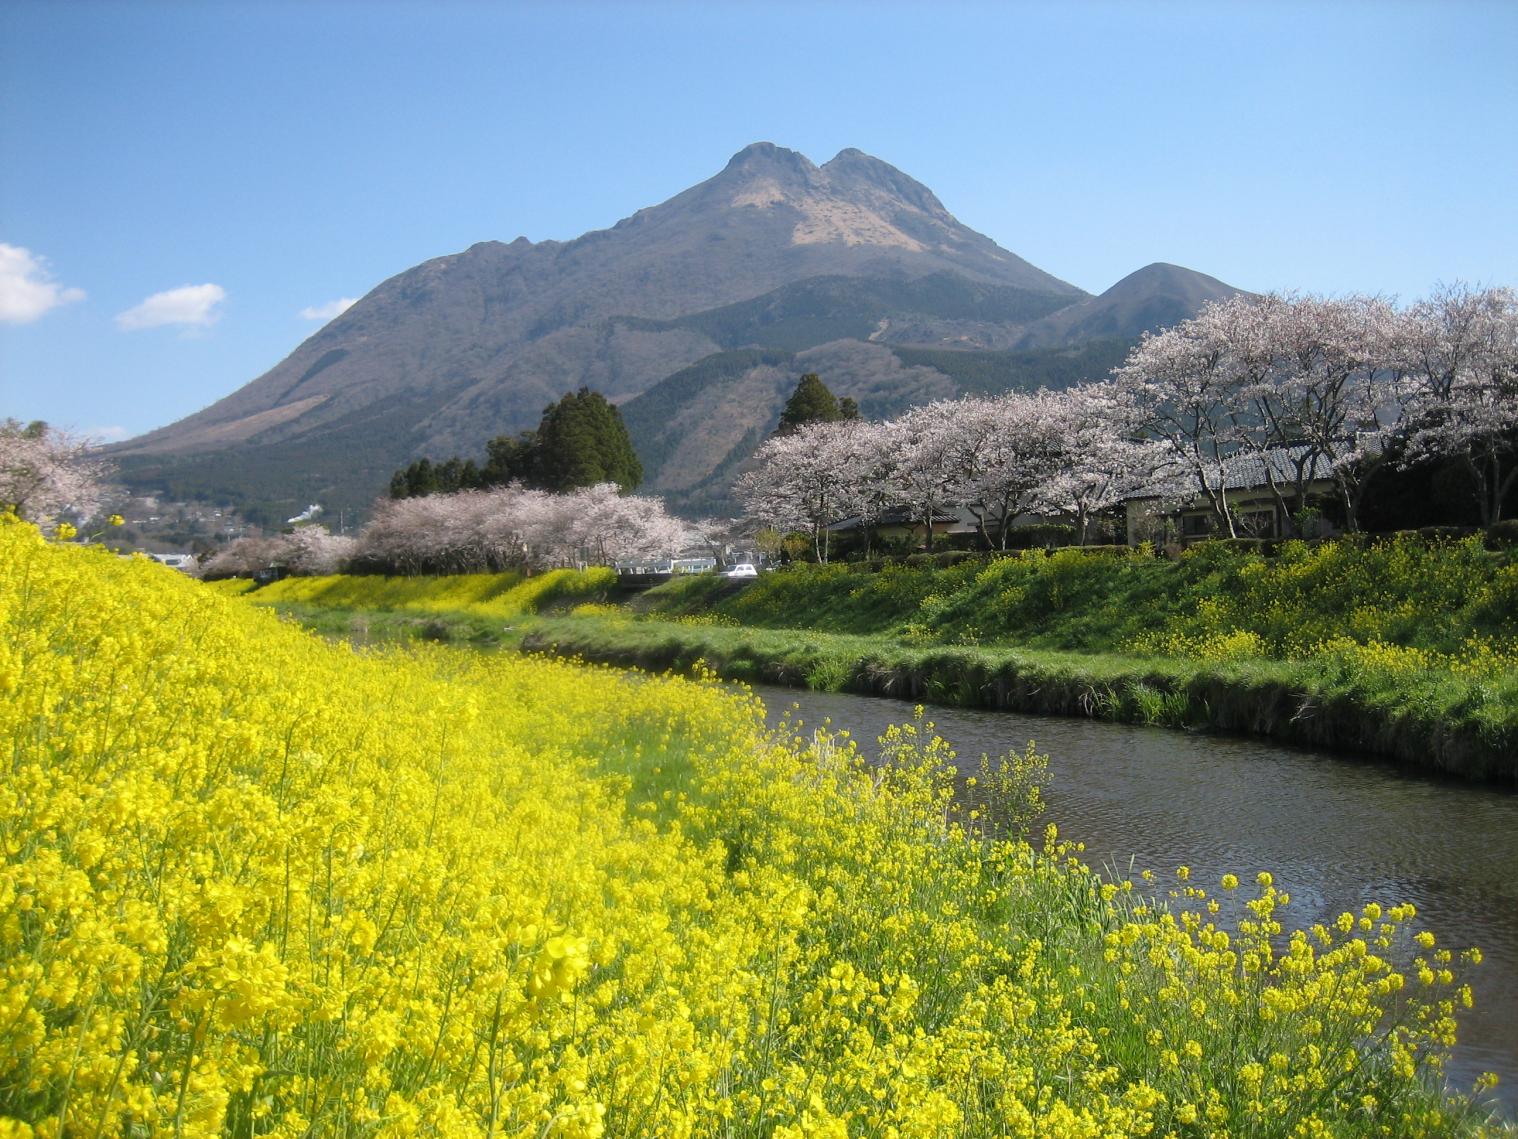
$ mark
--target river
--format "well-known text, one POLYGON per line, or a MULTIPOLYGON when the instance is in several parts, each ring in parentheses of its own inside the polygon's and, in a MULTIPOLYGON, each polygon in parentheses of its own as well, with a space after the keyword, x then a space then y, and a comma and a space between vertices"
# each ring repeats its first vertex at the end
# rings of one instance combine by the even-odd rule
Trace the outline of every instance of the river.
MULTIPOLYGON (((1228 871, 1250 884, 1259 870, 1269 870, 1292 902, 1281 917, 1289 929, 1328 919, 1371 902, 1415 904, 1421 924, 1452 949, 1480 946, 1485 960, 1468 974, 1477 1006, 1464 1016, 1448 1072, 1453 1085, 1468 1088, 1482 1071, 1499 1075, 1496 1095, 1510 1116, 1518 1106, 1518 793, 1409 774, 1387 765, 1242 739, 1088 721, 1032 717, 1012 713, 932 707, 927 714, 969 768, 982 756, 1022 750, 1032 738, 1051 759, 1045 820, 1057 823, 1062 838, 1085 842, 1087 864, 1133 874, 1147 868, 1165 882, 1177 866, 1189 866, 1195 881, 1214 885, 1228 871)), ((808 730, 829 720, 866 745, 891 724, 911 719, 912 704, 899 700, 758 686, 773 723, 791 706, 808 730)))

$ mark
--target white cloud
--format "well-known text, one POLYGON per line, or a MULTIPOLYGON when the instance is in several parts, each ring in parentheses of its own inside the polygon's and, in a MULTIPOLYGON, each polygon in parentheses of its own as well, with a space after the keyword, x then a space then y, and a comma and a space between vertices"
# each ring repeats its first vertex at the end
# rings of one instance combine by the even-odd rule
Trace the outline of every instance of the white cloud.
POLYGON ((356 298, 343 297, 318 306, 309 306, 300 310, 299 315, 303 319, 315 321, 328 321, 342 314, 356 303, 356 298))
POLYGON ((194 327, 206 327, 214 323, 221 314, 216 308, 226 296, 225 289, 214 284, 184 286, 154 294, 136 306, 117 315, 115 319, 118 328, 129 331, 168 325, 184 325, 194 327))
POLYGON ((62 286, 52 280, 44 259, 21 247, 0 243, 0 322, 20 324, 33 322, 55 307, 84 299, 85 293, 81 289, 62 286))
POLYGON ((126 427, 117 425, 91 427, 85 430, 82 434, 97 445, 117 442, 130 437, 132 433, 126 427))

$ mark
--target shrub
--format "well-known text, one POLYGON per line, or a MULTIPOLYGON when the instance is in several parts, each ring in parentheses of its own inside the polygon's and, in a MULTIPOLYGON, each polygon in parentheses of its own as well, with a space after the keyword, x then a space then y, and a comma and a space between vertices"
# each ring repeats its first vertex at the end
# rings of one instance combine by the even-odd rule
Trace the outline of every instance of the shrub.
POLYGON ((1073 544, 1075 537, 1075 528, 1071 525, 1056 523, 1036 523, 1009 527, 1007 531, 1007 549, 1024 549, 1044 547, 1058 547, 1073 544))
POLYGON ((1276 540, 1254 537, 1234 537, 1230 538, 1217 538, 1212 540, 1217 546, 1238 552, 1268 555, 1275 553, 1279 544, 1276 540))
POLYGON ((981 550, 983 546, 981 535, 976 531, 966 533, 955 533, 944 535, 937 539, 935 544, 948 551, 957 552, 971 552, 981 550))
POLYGON ((968 550, 950 550, 933 555, 934 564, 942 568, 946 568, 971 562, 983 560, 983 555, 977 552, 968 550))
POLYGON ((1485 537, 1486 548, 1494 551, 1518 547, 1518 519, 1507 519, 1498 522, 1487 529, 1485 537))
POLYGON ((1420 538, 1427 542, 1448 542, 1457 541, 1477 532, 1476 527, 1452 525, 1424 526, 1417 531, 1420 538))

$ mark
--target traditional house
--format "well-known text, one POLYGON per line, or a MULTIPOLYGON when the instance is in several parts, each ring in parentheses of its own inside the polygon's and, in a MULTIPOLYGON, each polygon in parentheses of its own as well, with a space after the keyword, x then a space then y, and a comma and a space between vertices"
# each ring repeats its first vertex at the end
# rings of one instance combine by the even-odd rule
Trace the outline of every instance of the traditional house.
MULTIPOLYGON (((909 539, 921 546, 927 543, 927 531, 920 512, 911 507, 894 507, 885 511, 869 525, 875 539, 887 541, 909 539)), ((963 507, 941 509, 933 514, 931 525, 934 542, 948 536, 977 533, 978 529, 974 513, 963 507)), ((858 515, 843 518, 828 524, 827 529, 831 535, 842 536, 858 533, 866 528, 864 520, 858 515)))
MULTIPOLYGON (((1294 495, 1299 465, 1304 466, 1306 505, 1334 494, 1333 461, 1303 445, 1236 454, 1225 461, 1223 488, 1238 536, 1278 538, 1293 532, 1272 488, 1272 480, 1289 504, 1294 495)), ((1186 488, 1152 487, 1125 500, 1127 540, 1133 546, 1144 540, 1178 541, 1187 544, 1218 536, 1218 521, 1208 489, 1192 475, 1193 496, 1187 499, 1186 488)), ((1314 522, 1312 536, 1329 536, 1335 529, 1322 519, 1314 522)))

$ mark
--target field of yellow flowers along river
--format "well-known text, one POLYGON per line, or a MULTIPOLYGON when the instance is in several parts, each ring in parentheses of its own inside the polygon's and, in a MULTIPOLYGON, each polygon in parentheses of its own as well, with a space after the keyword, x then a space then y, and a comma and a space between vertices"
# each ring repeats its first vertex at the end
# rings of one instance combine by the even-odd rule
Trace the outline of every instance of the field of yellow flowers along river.
POLYGON ((1098 881, 1050 834, 1034 845, 996 835, 1025 812, 1013 763, 974 820, 951 811, 938 745, 907 728, 890 740, 891 766, 866 771, 845 741, 798 744, 768 734, 755 706, 707 684, 460 651, 360 653, 315 637, 154 565, 46 543, 32 527, 0 523, 0 1136, 258 1135, 623 1136, 1437 1136, 1481 1133, 1481 1109, 1442 1090, 1440 1062, 1467 994, 1461 974, 1479 955, 1448 952, 1395 898, 1296 934, 1272 881, 1200 883, 1179 867, 1158 903, 1098 881), (1244 921, 1219 929, 1209 894, 1252 890, 1244 921))

